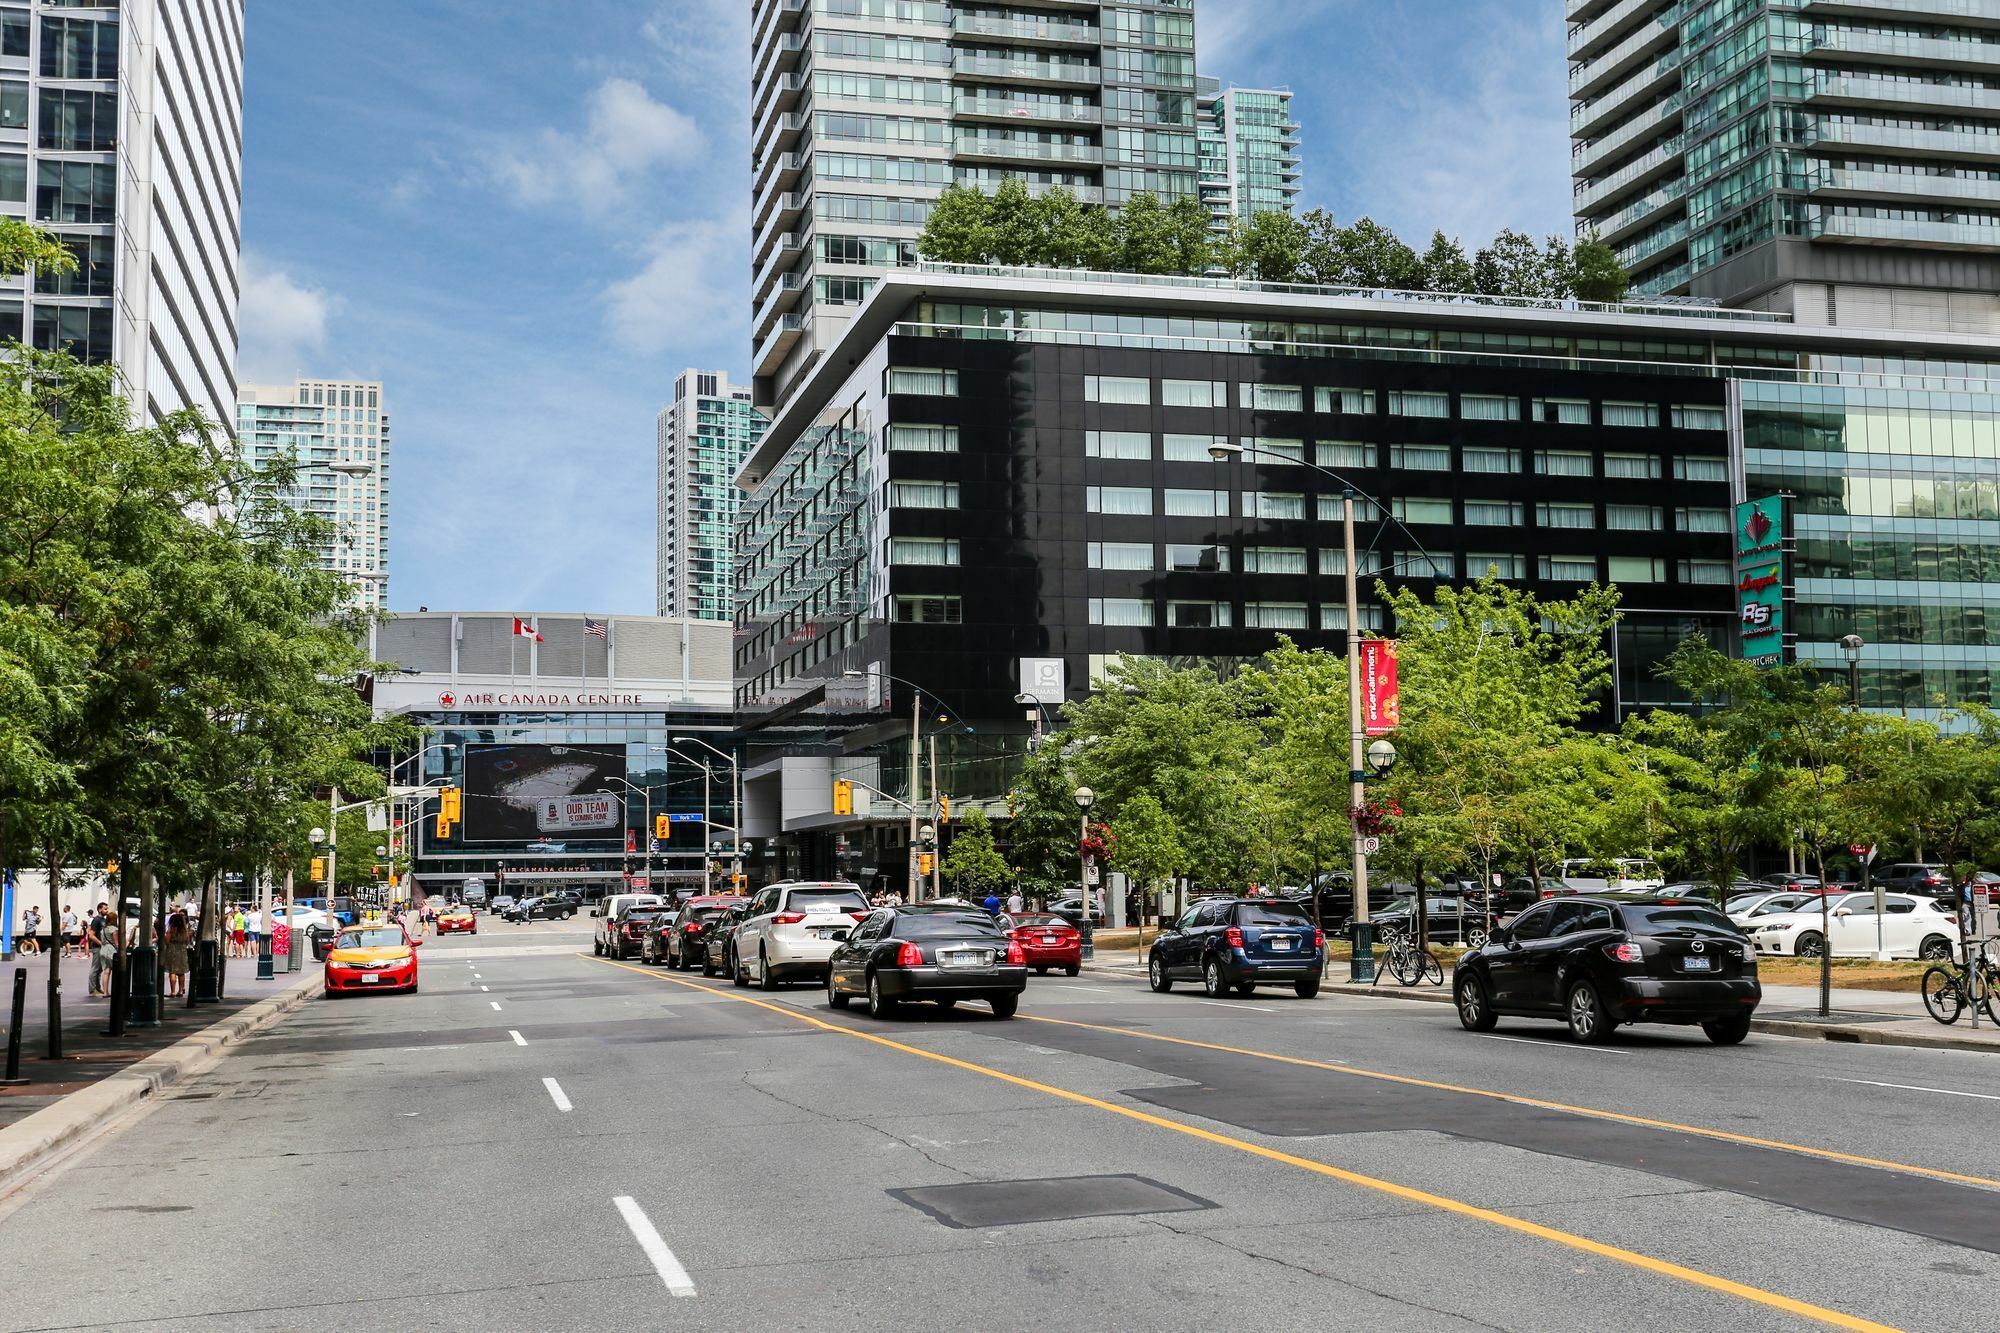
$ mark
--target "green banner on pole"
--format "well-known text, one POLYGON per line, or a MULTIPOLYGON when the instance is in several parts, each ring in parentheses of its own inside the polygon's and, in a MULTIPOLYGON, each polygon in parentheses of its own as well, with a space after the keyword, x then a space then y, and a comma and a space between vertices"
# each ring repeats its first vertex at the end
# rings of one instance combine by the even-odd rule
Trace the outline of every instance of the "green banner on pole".
POLYGON ((1786 579, 1786 508, 1783 496, 1772 496, 1737 504, 1735 515, 1735 566, 1740 618, 1739 632, 1740 657, 1761 668, 1774 668, 1784 663, 1786 579))

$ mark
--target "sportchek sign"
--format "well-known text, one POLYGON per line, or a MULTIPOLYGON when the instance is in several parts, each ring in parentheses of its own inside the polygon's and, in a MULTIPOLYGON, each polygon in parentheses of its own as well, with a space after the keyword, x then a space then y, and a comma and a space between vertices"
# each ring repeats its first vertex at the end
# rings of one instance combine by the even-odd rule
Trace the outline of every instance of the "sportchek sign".
POLYGON ((1735 512, 1735 570, 1739 618, 1740 657, 1763 669, 1781 666, 1785 659, 1785 609, 1788 581, 1786 544, 1787 508, 1784 496, 1773 496, 1737 504, 1735 512))

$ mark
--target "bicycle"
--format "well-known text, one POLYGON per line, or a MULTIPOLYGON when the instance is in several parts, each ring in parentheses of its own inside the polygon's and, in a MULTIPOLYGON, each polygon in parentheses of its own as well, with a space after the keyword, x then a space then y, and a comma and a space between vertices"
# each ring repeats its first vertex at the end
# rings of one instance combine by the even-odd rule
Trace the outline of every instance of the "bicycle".
POLYGON ((1968 949, 1968 963, 1933 966, 1924 972, 1920 986, 1926 1010, 1935 1021, 1947 1025, 1954 1024, 1976 996, 1991 1021, 2000 1024, 2000 1004, 1996 1004, 1996 992, 2000 992, 2000 968, 1989 954, 1985 943, 1980 943, 1976 956, 1968 949))
POLYGON ((1418 948, 1410 935, 1404 932, 1394 931, 1385 933, 1383 940, 1386 947, 1385 968, 1402 986, 1414 986, 1423 982, 1440 986, 1444 985, 1444 975, 1441 963, 1427 948, 1418 948))

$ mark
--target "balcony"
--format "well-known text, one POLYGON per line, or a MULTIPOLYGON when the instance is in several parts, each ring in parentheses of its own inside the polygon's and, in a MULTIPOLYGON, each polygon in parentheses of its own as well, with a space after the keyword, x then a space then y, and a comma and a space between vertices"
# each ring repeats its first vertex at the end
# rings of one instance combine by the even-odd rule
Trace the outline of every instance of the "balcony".
POLYGON ((1613 245, 1635 233, 1663 210, 1678 203, 1684 198, 1687 186, 1684 178, 1676 178, 1611 214, 1588 222, 1578 221, 1577 230, 1578 237, 1586 237, 1594 232, 1600 240, 1613 245))
POLYGON ((753 263, 760 265, 765 263, 774 246, 797 241, 810 222, 810 197, 801 193, 782 193, 768 204, 768 221, 761 221, 753 249, 753 263))
POLYGON ((1572 61, 1587 61, 1615 42, 1618 32, 1640 15, 1649 15, 1658 5, 1658 0, 1617 0, 1611 7, 1585 23, 1572 25, 1567 34, 1568 57, 1572 61))
POLYGON ((1689 234, 1687 219, 1683 218, 1629 245, 1618 249, 1619 260, 1629 272, 1676 249, 1684 250, 1689 234))
POLYGON ((1578 217, 1591 217, 1602 207, 1661 176, 1681 170, 1684 135, 1678 134, 1611 174, 1593 181, 1576 181, 1573 204, 1578 217))
POLYGON ((1095 145, 1078 145, 1030 140, 1016 140, 962 136, 956 140, 953 150, 954 156, 993 160, 1099 164, 1103 159, 1103 149, 1095 145))
POLYGON ((1990 135, 1961 131, 1917 130, 1839 122, 1822 122, 1808 130, 1805 139, 1807 145, 1818 149, 1825 145, 1837 145, 1899 155, 1917 156, 1991 164, 2000 160, 2000 134, 1990 135))
POLYGON ((1678 76, 1682 66, 1681 52, 1673 50, 1649 67, 1643 69, 1590 100, 1572 103, 1570 119, 1572 138, 1584 138, 1601 133, 1629 114, 1632 107, 1644 105, 1647 100, 1658 96, 1678 76))
POLYGON ((952 112, 955 119, 990 121, 994 122, 1063 125, 1096 125, 1102 123, 1102 109, 1097 106, 1068 105, 1021 98, 989 98, 961 95, 953 99, 952 112))
POLYGON ((995 18, 961 14, 953 18, 953 35, 1055 46, 1084 46, 1095 48, 1101 44, 1101 31, 1096 25, 1052 20, 995 18))
POLYGON ((768 190, 782 192, 799 183, 811 161, 811 153, 804 150, 769 154, 758 164, 754 186, 754 193, 761 198, 768 190))
POLYGON ((1820 213, 1809 219, 1807 235, 1815 242, 1898 246, 1993 253, 2000 252, 2000 227, 1960 222, 1879 218, 1841 214, 1820 213))
POLYGON ((1840 28, 1816 27, 1808 40, 1806 54, 1809 59, 1822 53, 1865 59, 1882 64, 1988 73, 2000 72, 2000 44, 1910 37, 1840 28))
POLYGON ((2000 16, 1986 0, 1803 0, 1802 11, 1810 19, 1838 16, 1869 18, 1941 20, 2000 31, 2000 16))
POLYGON ((1806 102, 1816 107, 1849 106, 1884 109, 1900 112, 1940 110, 2000 113, 2000 91, 1962 85, 1900 82, 1886 79, 1862 77, 1822 70, 1814 72, 1807 86, 1806 102))
POLYGON ((808 253, 813 241, 811 237, 800 233, 787 233, 769 259, 756 261, 757 277, 754 300, 760 307, 772 291, 783 285, 785 280, 808 271, 811 266, 809 260, 801 259, 800 255, 808 253))
POLYGON ((1098 85, 1102 71, 1097 65, 1063 64, 1041 61, 1003 59, 960 54, 953 61, 953 77, 963 79, 978 78, 996 80, 1018 84, 1073 87, 1098 85))
POLYGON ((1807 175, 1805 189, 1815 198, 1838 199, 1894 198, 1986 203, 2000 205, 2000 182, 1928 174, 1866 171, 1819 166, 1807 175))
POLYGON ((761 377, 775 376, 783 365, 784 359, 801 337, 807 327, 809 315, 795 312, 781 315, 761 341, 757 342, 753 358, 754 374, 761 377))
POLYGON ((1609 87, 1612 83, 1664 53, 1675 44, 1677 27, 1649 19, 1617 45, 1591 60, 1572 64, 1570 71, 1570 94, 1573 99, 1587 99, 1609 87))
POLYGON ((1575 175, 1587 176, 1628 148, 1671 127, 1677 128, 1684 96, 1677 92, 1598 139, 1576 143, 1572 150, 1572 170, 1575 175))

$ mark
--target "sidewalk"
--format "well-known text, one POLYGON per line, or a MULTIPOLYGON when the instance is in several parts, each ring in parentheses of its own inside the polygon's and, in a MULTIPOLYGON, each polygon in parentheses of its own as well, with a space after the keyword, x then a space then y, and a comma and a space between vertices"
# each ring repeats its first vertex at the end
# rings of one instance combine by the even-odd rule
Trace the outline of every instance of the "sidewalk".
POLYGON ((222 1002, 187 1009, 184 999, 163 1000, 159 1027, 131 1030, 115 1040, 101 1035, 108 1025, 109 1000, 88 997, 89 961, 64 958, 62 967, 63 1059, 47 1060, 47 956, 43 954, 0 963, 0 1059, 4 1061, 15 969, 26 967, 28 978, 20 1073, 31 1082, 22 1086, 0 1087, 0 1131, 69 1096, 129 1068, 132 1064, 288 989, 307 977, 316 982, 321 969, 308 958, 298 973, 284 973, 282 957, 274 960, 279 969, 272 981, 256 981, 256 959, 227 959, 222 1002))

